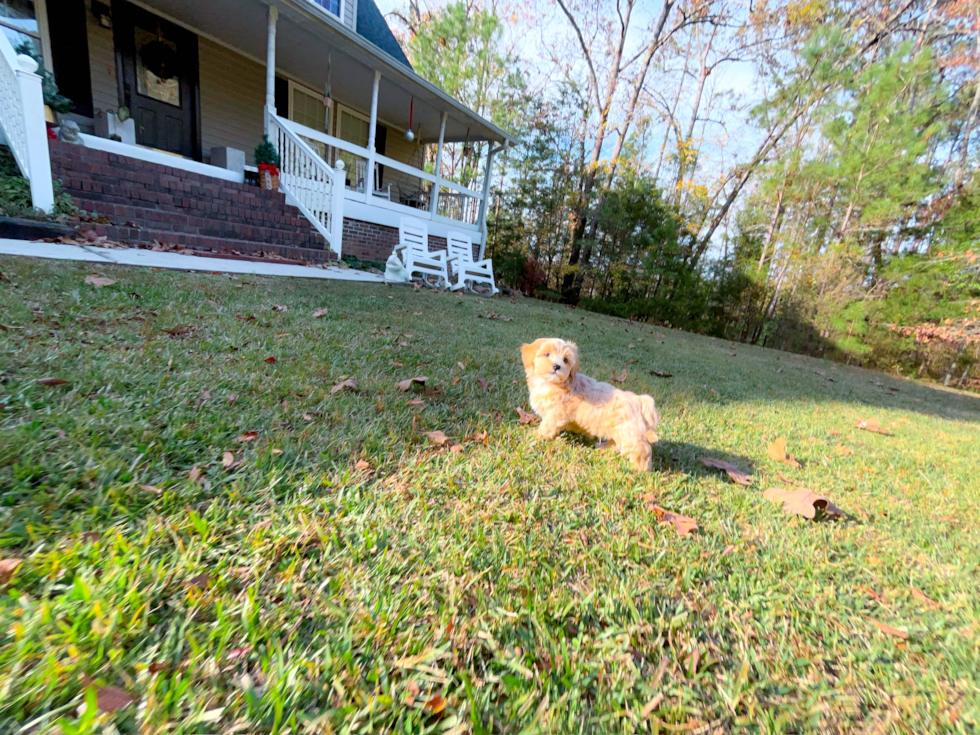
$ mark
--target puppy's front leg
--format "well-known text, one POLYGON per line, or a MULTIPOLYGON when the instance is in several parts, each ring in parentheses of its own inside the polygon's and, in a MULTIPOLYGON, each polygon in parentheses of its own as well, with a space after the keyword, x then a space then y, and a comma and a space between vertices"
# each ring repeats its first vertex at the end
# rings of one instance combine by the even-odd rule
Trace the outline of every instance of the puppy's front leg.
POLYGON ((551 439, 557 436, 561 430, 561 425, 554 421, 547 418, 543 418, 536 431, 537 434, 540 439, 551 439))

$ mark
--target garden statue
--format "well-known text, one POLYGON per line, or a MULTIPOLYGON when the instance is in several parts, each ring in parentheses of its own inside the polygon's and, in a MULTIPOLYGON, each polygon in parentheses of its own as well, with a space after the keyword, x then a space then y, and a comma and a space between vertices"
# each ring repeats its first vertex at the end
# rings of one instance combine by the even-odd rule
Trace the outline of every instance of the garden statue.
POLYGON ((392 253, 387 260, 384 276, 385 282, 390 284, 397 283, 406 284, 411 282, 411 278, 409 273, 395 252, 392 253))

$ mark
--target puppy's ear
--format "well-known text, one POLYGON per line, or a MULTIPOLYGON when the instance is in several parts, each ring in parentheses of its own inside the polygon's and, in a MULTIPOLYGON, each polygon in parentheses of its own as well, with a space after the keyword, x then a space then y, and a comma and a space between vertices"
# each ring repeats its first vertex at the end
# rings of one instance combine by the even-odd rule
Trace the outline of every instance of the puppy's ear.
POLYGON ((540 344, 545 340, 541 339, 538 339, 531 343, 522 345, 521 350, 522 359, 525 369, 530 369, 536 357, 540 344))
POLYGON ((579 351, 577 345, 568 341, 567 345, 569 349, 570 373, 570 377, 574 377, 577 373, 579 368, 579 351))

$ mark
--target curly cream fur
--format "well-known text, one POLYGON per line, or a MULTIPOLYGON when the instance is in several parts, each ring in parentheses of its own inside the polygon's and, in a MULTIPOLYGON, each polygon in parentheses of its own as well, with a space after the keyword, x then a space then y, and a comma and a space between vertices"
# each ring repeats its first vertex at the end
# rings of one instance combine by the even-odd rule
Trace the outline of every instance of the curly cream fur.
POLYGON ((655 431, 659 422, 659 416, 652 397, 621 390, 578 373, 578 349, 575 344, 554 338, 543 338, 521 347, 532 409, 542 418, 538 431, 540 438, 552 438, 565 430, 613 441, 620 453, 629 457, 638 471, 650 470, 651 461, 651 442, 657 442, 655 431))

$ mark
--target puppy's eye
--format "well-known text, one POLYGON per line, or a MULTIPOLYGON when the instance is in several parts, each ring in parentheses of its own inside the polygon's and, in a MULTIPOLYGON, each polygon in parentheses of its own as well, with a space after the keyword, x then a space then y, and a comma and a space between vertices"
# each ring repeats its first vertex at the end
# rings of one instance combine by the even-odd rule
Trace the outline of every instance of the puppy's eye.
POLYGON ((546 357, 550 357, 550 353, 547 352, 542 356, 546 357))
POLYGON ((564 357, 564 362, 567 366, 568 362, 569 362, 567 357, 565 359, 564 357))

